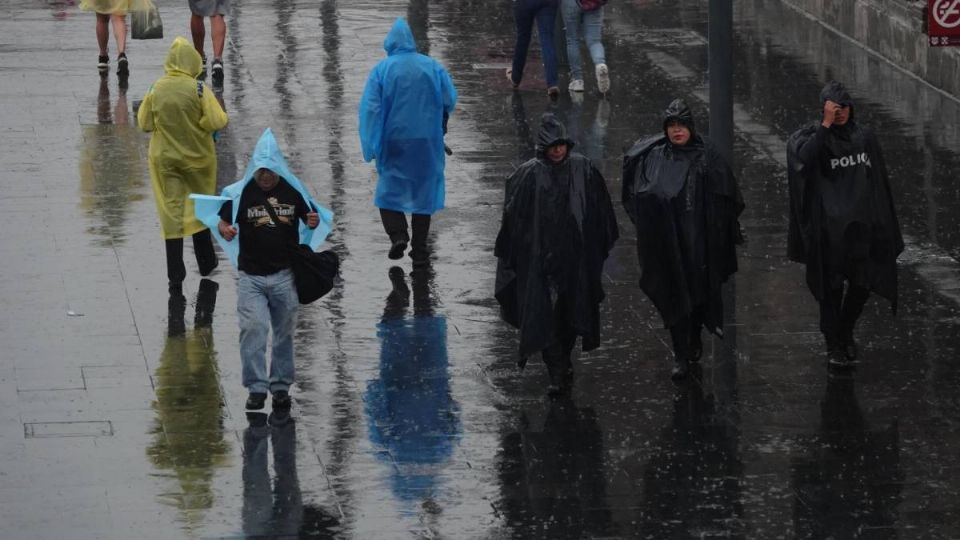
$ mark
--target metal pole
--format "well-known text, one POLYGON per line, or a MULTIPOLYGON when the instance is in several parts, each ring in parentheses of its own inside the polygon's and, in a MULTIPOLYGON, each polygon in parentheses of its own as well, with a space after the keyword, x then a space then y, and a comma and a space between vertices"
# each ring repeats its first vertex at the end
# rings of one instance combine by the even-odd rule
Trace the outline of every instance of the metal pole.
POLYGON ((710 0, 708 31, 709 36, 708 55, 710 119, 709 134, 729 163, 733 163, 733 13, 732 0, 710 0))

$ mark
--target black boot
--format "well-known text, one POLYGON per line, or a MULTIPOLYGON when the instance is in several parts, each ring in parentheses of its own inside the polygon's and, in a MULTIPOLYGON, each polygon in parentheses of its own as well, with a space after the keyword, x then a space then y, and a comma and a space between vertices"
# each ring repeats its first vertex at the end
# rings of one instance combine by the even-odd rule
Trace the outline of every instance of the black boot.
POLYGON ((182 295, 182 283, 186 275, 186 271, 183 259, 183 238, 165 240, 166 261, 168 278, 168 289, 170 294, 182 295))
POLYGON ((840 330, 839 337, 843 351, 848 361, 853 362, 857 360, 859 351, 853 336, 854 329, 858 319, 862 313, 864 306, 870 294, 869 290, 864 288, 851 285, 848 290, 843 302, 840 317, 840 330))
POLYGON ((216 269, 219 263, 213 245, 212 235, 209 229, 205 229, 197 233, 192 236, 195 255, 201 276, 208 276, 216 269))
POLYGON ((430 261, 430 254, 427 241, 430 227, 431 215, 413 214, 412 219, 412 247, 410 252, 410 256, 415 267, 420 267, 429 265, 430 261))
POLYGON ((391 235, 391 247, 388 253, 388 258, 394 260, 402 258, 407 248, 409 240, 408 233, 405 231, 391 235))
POLYGON ((380 209, 380 213, 381 219, 384 229, 391 241, 391 247, 388 253, 388 257, 393 260, 400 259, 403 255, 407 247, 409 241, 407 220, 404 213, 392 210, 380 209))

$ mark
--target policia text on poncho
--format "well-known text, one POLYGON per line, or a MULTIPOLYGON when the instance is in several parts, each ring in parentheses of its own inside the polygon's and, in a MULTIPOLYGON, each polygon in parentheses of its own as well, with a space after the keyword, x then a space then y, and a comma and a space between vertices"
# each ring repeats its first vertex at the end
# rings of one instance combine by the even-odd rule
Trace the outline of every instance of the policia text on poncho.
POLYGON ((619 234, 615 216, 603 177, 587 158, 570 152, 560 163, 551 162, 545 155, 546 149, 558 143, 573 145, 566 138, 564 127, 549 112, 542 119, 537 146, 537 157, 524 163, 508 179, 502 221, 495 248, 498 264, 495 293, 504 320, 520 330, 521 367, 528 356, 543 350, 562 337, 555 335, 559 318, 573 338, 582 335, 582 350, 587 351, 599 346, 599 304, 604 298, 601 277, 604 263, 619 234))
POLYGON ((897 280, 896 259, 904 246, 893 204, 884 158, 875 135, 871 130, 855 122, 852 99, 841 83, 831 82, 822 89, 820 100, 822 105, 829 101, 849 110, 847 122, 826 127, 822 120, 800 129, 788 138, 787 151, 790 198, 790 215, 788 241, 788 258, 806 264, 806 282, 811 292, 821 305, 821 329, 827 341, 828 353, 845 345, 848 360, 856 356, 852 335, 854 325, 870 292, 874 292, 889 300, 895 312, 897 303, 897 280), (849 285, 844 297, 844 282, 849 285))

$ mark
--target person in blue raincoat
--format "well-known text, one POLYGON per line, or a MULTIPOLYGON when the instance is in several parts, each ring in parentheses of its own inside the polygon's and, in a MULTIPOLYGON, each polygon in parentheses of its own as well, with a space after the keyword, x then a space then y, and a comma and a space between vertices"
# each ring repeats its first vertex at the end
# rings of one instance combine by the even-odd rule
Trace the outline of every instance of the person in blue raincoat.
POLYGON ((267 128, 259 139, 242 179, 224 188, 220 197, 193 194, 196 216, 211 229, 215 238, 239 270, 238 291, 238 313, 243 384, 249 391, 247 409, 258 410, 263 408, 268 390, 273 394, 273 410, 288 410, 291 404, 288 390, 294 381, 293 336, 299 303, 294 281, 288 247, 292 243, 306 244, 315 250, 331 231, 333 213, 316 203, 298 178, 291 172, 271 130, 267 128), (269 374, 265 365, 267 338, 272 326, 273 334, 272 350, 269 374))
POLYGON ((375 160, 379 177, 374 202, 379 209, 384 228, 391 241, 388 258, 400 259, 411 242, 410 256, 415 266, 430 264, 427 240, 432 214, 444 207, 445 191, 444 173, 445 157, 443 137, 446 132, 446 123, 457 101, 457 93, 448 72, 441 64, 425 55, 418 54, 412 32, 406 20, 400 16, 395 22, 383 43, 388 57, 377 64, 369 75, 359 108, 359 127, 364 161, 375 160), (412 242, 408 230, 405 213, 412 214, 412 242))

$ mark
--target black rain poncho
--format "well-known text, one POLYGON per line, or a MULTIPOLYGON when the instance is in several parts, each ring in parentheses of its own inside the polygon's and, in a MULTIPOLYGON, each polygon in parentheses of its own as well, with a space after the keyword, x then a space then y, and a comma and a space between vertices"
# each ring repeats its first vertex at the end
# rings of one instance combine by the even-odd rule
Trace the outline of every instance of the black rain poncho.
POLYGON ((850 117, 846 125, 824 128, 818 121, 797 131, 787 141, 787 151, 790 203, 788 255, 791 260, 806 264, 806 283, 817 301, 824 299, 825 289, 838 289, 845 278, 856 285, 870 290, 889 300, 895 313, 897 302, 897 280, 896 259, 904 247, 894 207, 884 158, 874 132, 854 122, 851 98, 842 85, 832 81, 821 91, 821 104, 828 100, 851 107, 850 117))
POLYGON ((639 285, 661 314, 665 327, 670 328, 692 314, 694 309, 702 310, 703 326, 722 337, 723 315, 721 286, 737 269, 735 245, 742 241, 738 219, 745 206, 731 167, 709 141, 695 132, 692 115, 682 100, 674 100, 665 112, 664 127, 675 119, 690 129, 692 139, 684 146, 675 145, 663 134, 640 139, 624 156, 622 202, 637 230, 637 249, 640 272, 639 285))
POLYGON ((537 157, 524 163, 508 178, 502 221, 495 248, 498 261, 495 295, 501 307, 501 318, 520 330, 519 353, 522 367, 527 357, 544 349, 555 340, 555 310, 558 298, 562 296, 563 315, 572 331, 583 338, 582 349, 587 352, 599 346, 599 304, 604 298, 601 278, 604 262, 620 233, 604 179, 588 159, 572 152, 561 163, 553 163, 545 155, 546 149, 557 144, 573 144, 566 137, 564 126, 550 114, 543 114, 537 145, 537 157))

